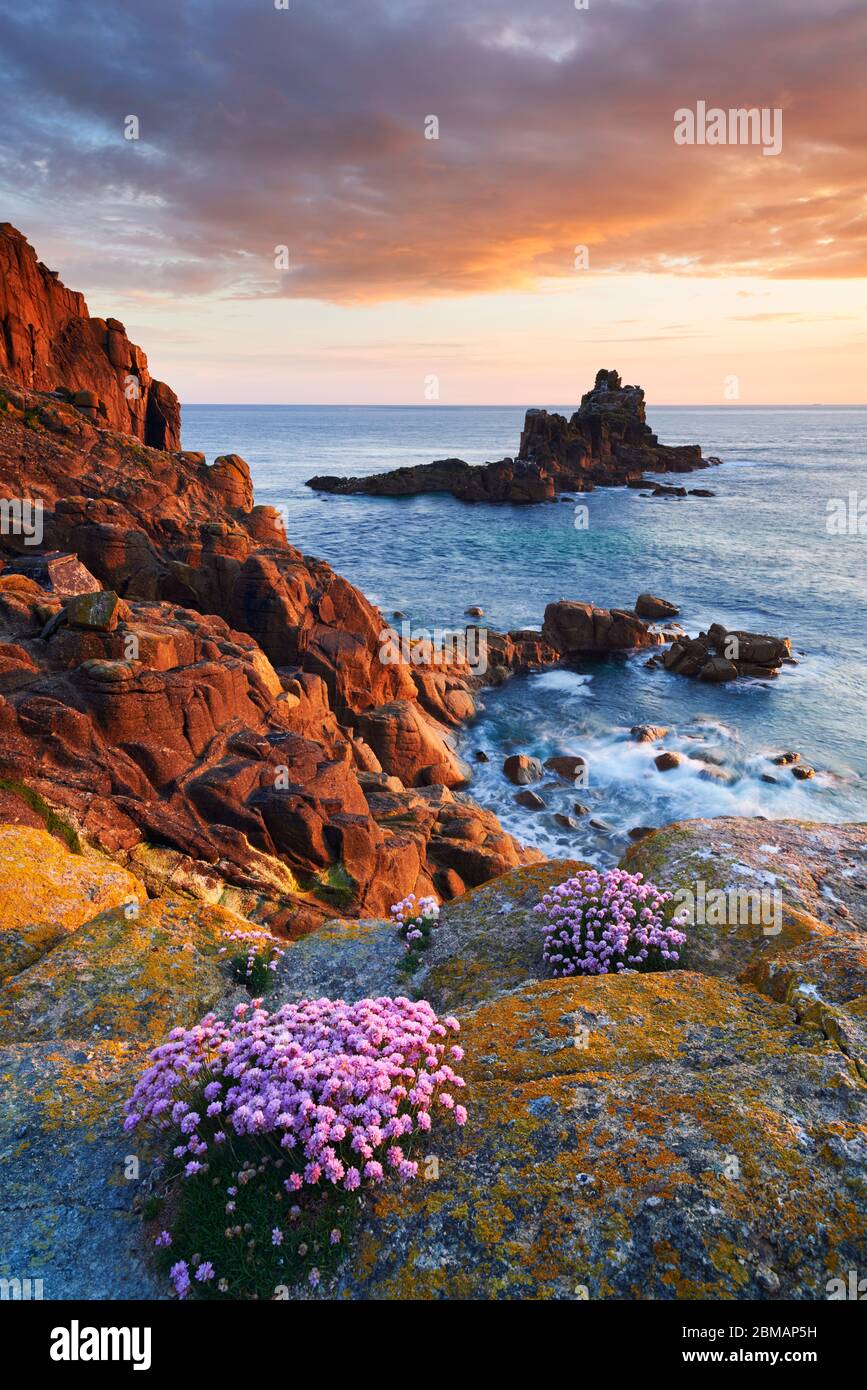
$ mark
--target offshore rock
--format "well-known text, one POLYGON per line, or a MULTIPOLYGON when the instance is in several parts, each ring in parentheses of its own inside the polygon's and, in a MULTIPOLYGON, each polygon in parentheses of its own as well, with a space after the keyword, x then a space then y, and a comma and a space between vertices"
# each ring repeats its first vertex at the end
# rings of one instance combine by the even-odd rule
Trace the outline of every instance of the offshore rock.
POLYGON ((527 410, 518 458, 472 466, 459 459, 442 460, 366 477, 316 476, 306 484, 319 491, 348 495, 359 494, 396 497, 443 492, 469 502, 504 502, 522 504, 555 500, 559 492, 589 491, 596 485, 640 485, 643 472, 687 472, 720 460, 704 460, 699 445, 674 447, 661 445, 645 421, 644 391, 638 386, 623 386, 617 371, 599 370, 594 387, 583 396, 579 409, 569 418, 537 409, 527 410))

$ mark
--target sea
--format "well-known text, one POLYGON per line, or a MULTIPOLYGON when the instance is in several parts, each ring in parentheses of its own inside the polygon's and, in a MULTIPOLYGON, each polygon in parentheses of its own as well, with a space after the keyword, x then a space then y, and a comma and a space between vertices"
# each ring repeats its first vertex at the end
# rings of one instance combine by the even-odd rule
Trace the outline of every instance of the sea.
MULTIPOLYGON (((367 474, 452 456, 477 464, 517 454, 523 407, 445 407, 432 404, 416 407, 185 405, 182 444, 208 457, 237 452, 250 464, 258 502, 282 508, 291 544, 326 561, 360 588, 385 616, 404 613, 411 632, 463 628, 468 607, 478 605, 494 629, 540 628, 547 603, 566 598, 608 607, 631 607, 645 590, 676 603, 683 627, 693 635, 712 623, 790 638, 796 662, 775 678, 709 685, 646 668, 647 653, 599 658, 513 679, 482 694, 477 718, 459 735, 459 750, 474 768, 471 794, 521 840, 554 856, 575 855, 603 865, 618 860, 634 827, 657 827, 683 818, 739 816, 836 822, 867 821, 867 407, 669 407, 649 409, 648 420, 664 444, 699 444, 722 465, 666 481, 714 490, 714 498, 649 498, 632 489, 602 488, 568 501, 533 506, 465 504, 443 494, 399 499, 318 494, 304 485, 314 474, 367 474), (501 766, 513 751, 537 756, 579 753, 587 762, 586 784, 577 788, 551 776, 535 786, 546 806, 534 811, 519 805, 501 766), (795 750, 816 774, 801 782, 772 758, 795 750), (629 729, 643 722, 670 730, 655 745, 634 742, 629 729), (653 760, 662 747, 685 755, 681 766, 662 774, 653 760), (560 825, 555 814, 570 815, 575 825, 560 825)), ((575 407, 548 406, 568 416, 575 407)))

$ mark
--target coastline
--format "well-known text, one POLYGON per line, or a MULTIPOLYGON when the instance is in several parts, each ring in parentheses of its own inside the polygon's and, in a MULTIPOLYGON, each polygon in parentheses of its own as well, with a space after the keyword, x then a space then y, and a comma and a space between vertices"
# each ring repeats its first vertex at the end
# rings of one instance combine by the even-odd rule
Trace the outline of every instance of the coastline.
MULTIPOLYGON (((287 539, 284 513, 255 499, 251 469, 240 455, 184 450, 174 435, 168 387, 117 427, 122 400, 99 392, 100 375, 147 365, 118 322, 97 320, 16 242, 41 291, 21 312, 41 315, 45 361, 17 358, 0 378, 0 470, 7 504, 0 589, 0 1038, 7 1099, 0 1149, 11 1160, 0 1216, 9 1268, 38 1270, 52 1298, 186 1298, 192 1264, 215 1299, 597 1298, 819 1298, 863 1253, 858 1125, 867 1074, 864 825, 720 815, 638 826, 633 845, 608 848, 632 889, 692 903, 684 952, 658 969, 554 976, 542 952, 539 909, 592 869, 574 847, 546 859, 475 801, 463 750, 512 693, 546 680, 549 702, 607 679, 640 681, 645 705, 611 744, 612 766, 631 755, 660 787, 694 776, 709 799, 730 770, 714 762, 706 728, 695 764, 649 716, 657 705, 774 697, 788 682, 813 678, 813 658, 782 634, 732 625, 718 609, 700 634, 670 594, 633 590, 627 608, 559 596, 539 605, 539 629, 484 630, 484 671, 468 640, 443 663, 410 621, 407 642, 358 587, 287 539), (324 1020, 349 1036, 332 1085, 408 1022, 386 1059, 388 1096, 418 1038, 462 1033, 445 1072, 440 1042, 425 1042, 428 1078, 413 1087, 452 1086, 441 1103, 457 1123, 387 1158, 412 1188, 389 1185, 375 1159, 366 1190, 340 1116, 329 1110, 331 1189, 322 1194, 319 1163, 272 1170, 269 1207, 240 1260, 226 1219, 269 1164, 202 1162, 201 1116, 183 1101, 173 1156, 161 1150, 162 1132, 139 1137, 133 1096, 160 1084, 165 1046, 195 1049, 216 1030, 276 1029, 275 1058, 291 1023, 306 1037, 283 1060, 316 1053, 324 1020), (55 353, 47 304, 74 314, 61 342, 84 344, 70 365, 55 353), (426 934, 402 935, 394 909, 423 898, 433 916, 426 934), (93 374, 94 388, 46 387, 58 370, 93 374), (286 1217, 275 1202, 311 1186, 286 1217), (184 1207, 185 1179, 203 1203, 184 1207)), ((505 776, 523 816, 563 815, 568 836, 584 823, 553 799, 595 795, 588 731, 545 730, 533 696, 526 717, 542 747, 491 741, 480 778, 505 776)), ((700 510, 704 500, 622 486, 617 504, 700 510)), ((819 780, 793 749, 778 750, 780 778, 819 780)), ((379 1144, 407 1133, 398 1112, 366 1132, 379 1144)), ((280 1106, 248 1106, 255 1132, 280 1106)))

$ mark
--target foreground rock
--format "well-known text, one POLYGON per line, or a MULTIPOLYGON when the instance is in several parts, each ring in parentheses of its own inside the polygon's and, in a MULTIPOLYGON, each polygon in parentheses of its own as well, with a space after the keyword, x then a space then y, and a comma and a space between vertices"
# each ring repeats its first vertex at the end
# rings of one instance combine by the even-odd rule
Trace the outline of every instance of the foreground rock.
MULTIPOLYGON (((688 823, 658 831, 631 851, 626 861, 673 885, 719 866, 720 881, 762 888, 775 858, 794 925, 772 943, 717 931, 715 945, 697 928, 692 971, 560 981, 543 979, 541 918, 532 910, 544 890, 581 867, 570 861, 516 870, 447 906, 415 975, 394 926, 388 921, 333 921, 286 950, 269 1000, 411 993, 461 1015, 468 1125, 437 1130, 427 1179, 410 1189, 389 1187, 367 1197, 359 1233, 327 1298, 826 1298, 828 1281, 863 1265, 865 1255, 863 1126, 867 1089, 862 1052, 867 980, 862 928, 867 891, 861 866, 867 829, 734 820, 688 823)), ((164 900, 147 902, 137 922, 115 907, 71 929, 1 989, 0 1118, 2 1275, 22 1269, 45 1281, 45 1297, 158 1297, 165 1291, 151 1276, 135 1211, 156 1156, 136 1141, 137 1176, 128 1178, 130 1140, 119 1129, 120 1109, 151 1041, 171 1022, 188 1025, 209 1005, 225 1016, 245 992, 234 982, 217 942, 231 937, 231 913, 164 900)), ((85 917, 97 870, 46 836, 42 842, 53 882, 64 881, 67 921, 85 917)), ((2 894, 16 888, 25 829, 0 831, 2 894)), ((11 929, 32 929, 47 897, 37 884, 32 922, 20 901, 11 929)))
POLYGON ((0 837, 0 982, 29 966, 69 934, 101 912, 144 900, 147 894, 138 879, 120 867, 103 859, 88 859, 72 854, 62 841, 42 830, 25 826, 1 826, 0 837))
POLYGON ((532 979, 542 979, 548 974, 542 958, 542 919, 533 910, 545 892, 588 866, 576 860, 554 860, 537 866, 518 868, 458 899, 445 910, 413 981, 414 989, 443 1012, 460 1012, 532 979))
POLYGON ((867 882, 861 872, 867 828, 725 820, 686 823, 657 831, 628 852, 625 863, 671 886, 693 884, 699 872, 714 884, 761 891, 772 873, 785 894, 781 934, 769 939, 758 930, 690 928, 690 962, 701 971, 541 983, 533 869, 488 887, 447 911, 417 981, 432 997, 461 1014, 470 1123, 436 1144, 437 1176, 409 1194, 375 1196, 353 1263, 344 1272, 340 1291, 371 1298, 826 1298, 828 1281, 863 1263, 867 1241, 863 1193, 867 1163, 862 1134, 867 1098, 864 1042, 867 995, 863 925, 867 920, 867 882))
POLYGON ((687 972, 532 984, 477 1008, 461 1022, 470 1119, 464 1131, 437 1136, 438 1178, 407 1192, 375 1195, 353 1264, 344 1276, 341 1292, 368 1298, 700 1298, 826 1298, 826 1282, 863 1262, 865 1152, 858 1132, 864 1117, 864 1087, 848 1058, 817 1031, 798 1025, 791 1010, 740 986, 687 972))
POLYGON ((554 500, 559 492, 589 491, 596 485, 614 486, 640 483, 645 470, 685 472, 720 461, 702 458, 700 446, 668 447, 660 444, 646 422, 643 390, 636 386, 623 386, 618 372, 599 370, 594 387, 582 397, 581 406, 569 419, 543 410, 527 410, 518 458, 472 466, 459 459, 448 459, 365 477, 316 476, 306 483, 316 490, 343 495, 411 496, 426 493, 448 493, 466 502, 504 502, 524 504, 554 500))
POLYGON ((45 832, 0 826, 0 901, 3 905, 0 951, 16 940, 28 943, 28 957, 12 961, 7 953, 0 1002, 0 1277, 42 1278, 44 1298, 124 1299, 164 1297, 164 1289, 151 1273, 135 1208, 140 1204, 155 1156, 139 1138, 133 1149, 119 1122, 123 1104, 152 1047, 175 1025, 190 1026, 211 1005, 225 1014, 244 992, 233 981, 229 967, 233 932, 248 925, 222 908, 165 899, 148 901, 143 886, 115 867, 71 853, 45 832), (127 915, 137 902, 141 911, 127 915))
POLYGON ((833 941, 842 947, 863 940, 867 921, 867 874, 864 869, 867 846, 867 826, 723 818, 687 821, 661 828, 625 852, 623 866, 668 887, 692 912, 684 964, 705 973, 735 977, 761 960, 777 958, 815 942, 833 941))

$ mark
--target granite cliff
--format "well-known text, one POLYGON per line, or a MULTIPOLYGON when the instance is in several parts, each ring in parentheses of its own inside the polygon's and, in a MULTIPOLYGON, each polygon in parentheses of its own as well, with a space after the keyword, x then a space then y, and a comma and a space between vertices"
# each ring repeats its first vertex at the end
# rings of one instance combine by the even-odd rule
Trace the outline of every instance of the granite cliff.
POLYGON ((92 318, 82 295, 63 286, 56 272, 43 265, 26 239, 8 222, 0 224, 0 373, 20 386, 54 393, 58 399, 72 402, 88 419, 160 449, 174 450, 180 448, 180 407, 176 395, 166 384, 151 377, 145 353, 128 339, 124 325, 116 319, 92 318))
MULTIPOLYGON (((88 318, 83 299, 65 289, 18 234, 5 227, 0 238, 0 314, 4 327, 0 381, 0 769, 7 819, 18 820, 33 803, 63 820, 75 838, 134 868, 154 893, 166 885, 198 900, 229 902, 245 915, 295 935, 334 912, 378 912, 411 890, 447 896, 539 855, 523 849, 463 793, 470 774, 454 751, 454 728, 473 712, 476 679, 467 667, 381 659, 384 620, 362 594, 325 564, 290 546, 276 510, 255 505, 249 467, 235 454, 206 460, 178 448, 178 413, 152 448, 152 389, 144 357, 116 328, 88 318), (143 382, 143 398, 128 403, 119 384, 132 364, 143 382), (81 392, 99 398, 99 406, 80 403, 81 392)), ((496 638, 494 679, 538 657, 539 637, 496 638)))

